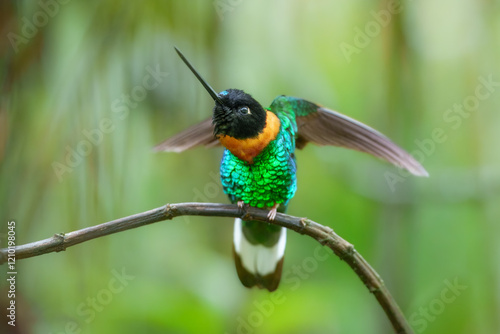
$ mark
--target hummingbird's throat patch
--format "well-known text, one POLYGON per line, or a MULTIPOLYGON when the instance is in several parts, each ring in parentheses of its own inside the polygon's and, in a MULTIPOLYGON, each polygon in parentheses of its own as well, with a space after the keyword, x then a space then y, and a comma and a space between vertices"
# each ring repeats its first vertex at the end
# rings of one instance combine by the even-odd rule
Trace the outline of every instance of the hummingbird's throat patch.
POLYGON ((228 149, 231 153, 240 159, 249 163, 253 163, 253 159, 273 140, 277 137, 280 129, 280 119, 273 113, 267 110, 266 117, 266 125, 261 133, 255 137, 244 139, 237 139, 233 137, 225 135, 220 135, 217 137, 222 145, 228 149))

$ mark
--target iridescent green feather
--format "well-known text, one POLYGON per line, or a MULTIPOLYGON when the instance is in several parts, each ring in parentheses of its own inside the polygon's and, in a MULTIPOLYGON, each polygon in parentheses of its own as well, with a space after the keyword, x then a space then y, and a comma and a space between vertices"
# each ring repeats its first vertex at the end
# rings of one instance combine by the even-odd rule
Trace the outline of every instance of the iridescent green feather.
MULTIPOLYGON (((220 169, 221 179, 224 191, 229 197, 232 203, 242 201, 248 205, 260 208, 269 208, 276 204, 280 204, 278 211, 284 212, 289 201, 294 195, 297 188, 296 175, 296 166, 294 153, 295 149, 295 137, 297 129, 293 105, 295 101, 287 101, 286 97, 279 96, 275 99, 269 109, 277 115, 280 120, 280 130, 276 138, 258 155, 254 158, 252 164, 242 161, 226 149, 223 155, 220 169)), ((243 232, 248 241, 254 244, 262 244, 268 247, 273 246, 278 240, 280 232, 280 227, 260 222, 243 222, 243 232)))
POLYGON ((275 140, 271 141, 265 149, 253 159, 252 165, 239 159, 228 150, 224 150, 220 171, 224 192, 229 196, 232 202, 242 201, 251 206, 262 208, 271 208, 275 203, 285 206, 294 195, 296 190, 296 167, 294 154, 295 146, 295 120, 282 113, 277 113, 281 123, 280 130, 275 140))

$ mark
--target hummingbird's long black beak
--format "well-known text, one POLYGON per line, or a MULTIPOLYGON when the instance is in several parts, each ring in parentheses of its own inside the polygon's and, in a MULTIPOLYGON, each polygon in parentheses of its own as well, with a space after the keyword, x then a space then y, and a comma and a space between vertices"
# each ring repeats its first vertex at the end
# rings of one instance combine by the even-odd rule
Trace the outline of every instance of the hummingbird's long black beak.
POLYGON ((224 105, 224 104, 218 95, 215 91, 201 76, 181 52, 180 50, 175 47, 174 47, 177 53, 183 61, 190 69, 197 78, 201 83, 214 100, 215 101, 222 105, 224 105))

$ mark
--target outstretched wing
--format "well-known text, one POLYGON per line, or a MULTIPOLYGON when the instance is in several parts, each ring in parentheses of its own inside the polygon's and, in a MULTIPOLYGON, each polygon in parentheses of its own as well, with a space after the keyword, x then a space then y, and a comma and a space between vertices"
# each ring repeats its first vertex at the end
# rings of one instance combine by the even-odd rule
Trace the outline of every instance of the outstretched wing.
POLYGON ((297 130, 296 148, 303 148, 309 142, 315 143, 319 145, 328 145, 339 146, 368 153, 385 160, 399 167, 404 168, 413 174, 419 176, 428 176, 427 171, 407 152, 395 144, 389 139, 379 132, 360 122, 334 111, 317 105, 305 100, 291 97, 282 96, 275 99, 271 107, 272 109, 276 102, 276 107, 281 110, 294 110, 296 116, 297 130))
POLYGON ((166 140, 154 147, 154 150, 158 151, 177 152, 181 152, 194 147, 201 145, 212 147, 220 145, 218 140, 213 135, 214 128, 212 124, 212 119, 210 118, 191 127, 166 140))

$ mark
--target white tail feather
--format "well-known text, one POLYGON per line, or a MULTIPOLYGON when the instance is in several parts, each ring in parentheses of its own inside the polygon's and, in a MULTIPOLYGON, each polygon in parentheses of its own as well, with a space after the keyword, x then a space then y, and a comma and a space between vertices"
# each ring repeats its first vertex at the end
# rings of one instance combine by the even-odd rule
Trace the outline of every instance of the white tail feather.
POLYGON ((255 245, 250 243, 245 237, 242 230, 242 221, 240 218, 236 218, 234 228, 234 244, 235 252, 239 255, 243 267, 250 273, 255 275, 264 276, 275 272, 278 262, 283 258, 286 244, 286 228, 282 227, 280 237, 277 243, 272 247, 266 247, 262 245, 255 245))

